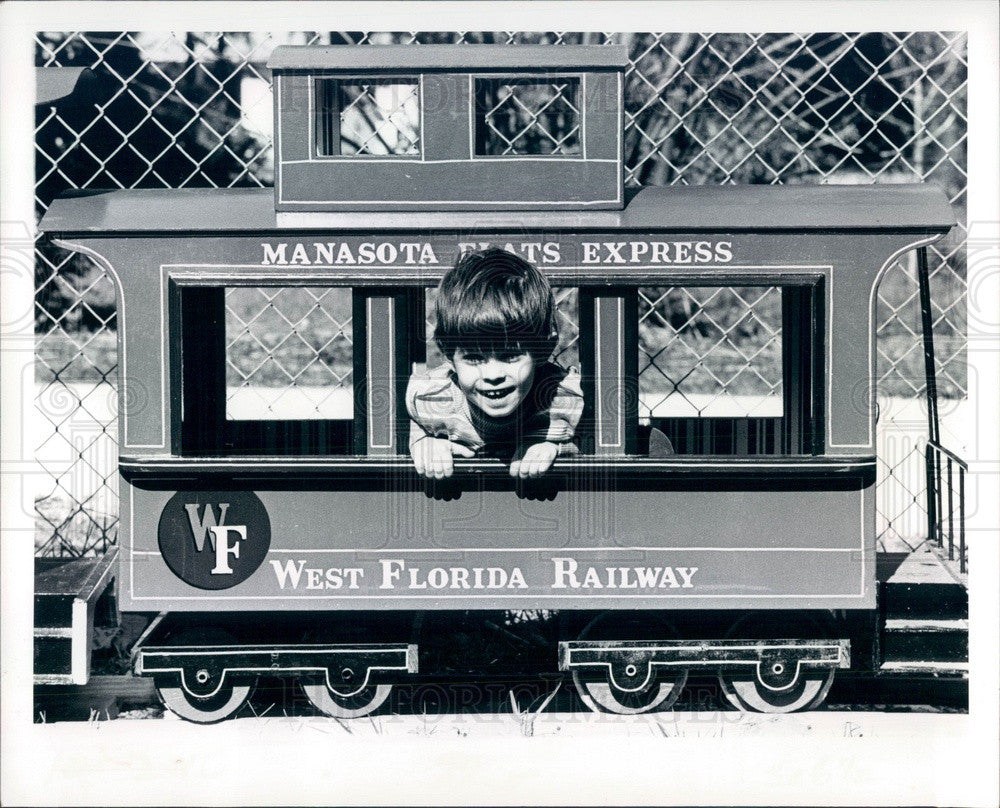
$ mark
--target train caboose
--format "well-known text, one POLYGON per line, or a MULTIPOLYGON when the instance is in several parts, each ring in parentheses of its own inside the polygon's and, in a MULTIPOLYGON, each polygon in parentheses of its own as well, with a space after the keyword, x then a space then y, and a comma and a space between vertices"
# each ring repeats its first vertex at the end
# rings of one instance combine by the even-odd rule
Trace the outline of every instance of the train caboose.
POLYGON ((943 236, 955 222, 943 194, 925 186, 623 188, 623 47, 472 46, 280 47, 272 55, 275 114, 275 189, 121 190, 55 201, 40 226, 64 247, 92 256, 115 282, 119 318, 121 522, 118 591, 120 609, 161 615, 135 650, 136 673, 152 676, 167 707, 195 722, 219 721, 242 706, 260 674, 295 676, 316 708, 339 717, 363 716, 385 703, 392 685, 429 671, 412 625, 428 613, 491 610, 556 610, 562 632, 550 655, 592 709, 632 714, 671 706, 691 672, 717 672, 727 698, 740 709, 783 712, 818 706, 839 668, 871 669, 878 664, 875 559, 875 289, 890 262, 943 236), (502 246, 538 266, 567 303, 564 356, 580 366, 586 403, 578 456, 562 458, 542 481, 512 480, 499 459, 459 460, 449 481, 430 484, 416 476, 406 450, 405 382, 414 367, 438 360, 426 337, 429 293, 463 250, 502 246), (734 404, 711 393, 742 373, 756 380, 734 404), (659 337, 687 329, 702 348, 671 347, 659 337), (713 298, 738 316, 698 325, 713 298), (703 357, 725 342, 725 376, 703 357), (763 335, 752 350, 731 337, 738 328, 763 335), (694 373, 712 377, 690 395, 684 381, 694 373))

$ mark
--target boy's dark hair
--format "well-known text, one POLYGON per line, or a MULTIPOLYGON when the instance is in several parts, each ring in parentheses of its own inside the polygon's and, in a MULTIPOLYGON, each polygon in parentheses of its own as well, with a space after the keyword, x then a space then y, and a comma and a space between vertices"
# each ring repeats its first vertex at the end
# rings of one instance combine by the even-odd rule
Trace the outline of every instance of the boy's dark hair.
POLYGON ((545 361, 554 349, 558 338, 553 294, 547 279, 532 265, 518 256, 499 248, 491 248, 483 251, 463 253, 441 280, 436 303, 437 323, 433 336, 443 354, 450 359, 458 348, 488 351, 515 348, 529 351, 537 361, 545 361))

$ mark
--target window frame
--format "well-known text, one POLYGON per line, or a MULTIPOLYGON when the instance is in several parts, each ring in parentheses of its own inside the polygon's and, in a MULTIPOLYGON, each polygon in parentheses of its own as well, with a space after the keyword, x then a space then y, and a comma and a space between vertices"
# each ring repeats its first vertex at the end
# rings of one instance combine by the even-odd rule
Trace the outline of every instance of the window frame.
MULTIPOLYGON (((181 457, 217 456, 314 457, 344 458, 362 456, 400 459, 407 456, 409 422, 405 405, 405 385, 414 364, 426 361, 425 284, 367 287, 342 277, 299 283, 292 277, 246 279, 227 276, 191 282, 170 281, 171 380, 173 417, 172 452, 181 457), (226 419, 225 289, 234 286, 286 286, 347 287, 352 293, 354 420, 319 419, 246 421, 226 419), (370 333, 369 320, 381 325, 370 333), (380 421, 376 409, 390 415, 380 421)), ((579 303, 579 354, 585 403, 577 437, 583 457, 639 459, 644 427, 639 426, 638 385, 638 289, 644 282, 613 286, 576 284, 579 303), (616 444, 598 441, 597 399, 608 392, 608 377, 598 379, 598 344, 606 356, 618 355, 622 373, 614 377, 623 401, 634 403, 619 410, 617 429, 622 439, 616 444), (597 343, 593 323, 601 306, 621 313, 613 341, 597 343)), ((788 456, 800 458, 825 454, 826 337, 825 280, 822 276, 755 276, 751 278, 726 278, 669 281, 673 286, 776 286, 782 291, 782 375, 783 413, 779 420, 781 451, 753 453, 678 453, 675 459, 723 462, 742 458, 788 456)), ((753 418, 731 419, 748 424, 753 418)))
MULTIPOLYGON (((235 282, 231 279, 220 279, 210 284, 172 284, 171 307, 172 331, 178 335, 174 342, 176 356, 172 364, 175 409, 174 452, 183 456, 342 456, 350 454, 353 443, 353 419, 232 419, 227 417, 226 289, 235 286, 259 287, 270 286, 277 287, 288 286, 287 282, 235 282)), ((343 286, 339 284, 308 284, 312 286, 343 286)))
POLYGON ((394 161, 409 161, 420 162, 424 160, 424 84, 421 75, 397 74, 386 73, 351 76, 344 75, 328 76, 319 75, 312 77, 309 83, 309 131, 311 140, 308 151, 311 161, 321 162, 394 161), (339 100, 341 84, 363 83, 414 84, 419 107, 419 127, 416 153, 360 154, 345 154, 340 151, 340 111, 339 106, 332 116, 323 105, 326 94, 322 85, 333 84, 333 92, 339 100), (325 138, 325 125, 329 119, 333 124, 329 138, 337 143, 338 152, 329 154, 322 153, 321 145, 325 138))
POLYGON ((469 121, 471 145, 470 160, 475 161, 532 160, 579 161, 587 159, 586 134, 587 102, 586 89, 586 72, 555 72, 524 73, 480 72, 469 74, 469 121), (579 119, 578 133, 579 151, 575 153, 525 154, 492 154, 479 152, 480 136, 479 122, 482 118, 485 126, 485 114, 481 114, 479 103, 479 81, 495 82, 508 79, 517 84, 550 84, 559 79, 568 79, 575 82, 578 93, 577 103, 579 119))
POLYGON ((678 452, 674 457, 712 459, 759 457, 801 457, 825 454, 825 282, 822 276, 790 278, 778 275, 772 277, 673 279, 656 285, 715 287, 778 287, 782 294, 782 416, 762 418, 651 418, 649 426, 639 424, 639 379, 638 288, 655 284, 638 283, 608 287, 580 287, 580 354, 585 407, 581 427, 581 451, 586 454, 641 457, 651 428, 668 423, 694 422, 703 432, 697 436, 703 446, 720 444, 724 426, 729 425, 734 451, 678 452), (605 368, 616 361, 622 367, 618 389, 611 388, 605 368))

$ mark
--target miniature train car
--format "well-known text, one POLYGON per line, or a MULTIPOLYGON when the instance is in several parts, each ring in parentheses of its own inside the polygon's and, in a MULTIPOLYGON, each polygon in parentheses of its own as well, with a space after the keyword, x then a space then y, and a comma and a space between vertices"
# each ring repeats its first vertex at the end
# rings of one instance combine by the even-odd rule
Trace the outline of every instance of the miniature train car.
POLYGON ((892 261, 941 237, 955 222, 943 194, 925 186, 622 188, 622 47, 373 46, 275 50, 275 190, 120 190, 55 201, 40 226, 66 248, 91 256, 114 280, 118 304, 121 506, 118 593, 121 610, 167 615, 136 650, 136 672, 153 677, 167 706, 192 721, 218 721, 241 707, 260 673, 296 676, 316 707, 334 716, 362 716, 384 703, 392 685, 427 670, 407 625, 413 615, 461 610, 558 610, 568 627, 550 653, 593 709, 638 713, 671 705, 691 672, 717 672, 727 697, 742 709, 785 712, 817 706, 839 668, 871 669, 878 662, 875 560, 875 291, 892 261), (415 473, 407 451, 406 381, 414 367, 436 361, 427 333, 428 295, 463 250, 502 246, 538 266, 564 301, 563 355, 581 368, 586 410, 577 434, 580 450, 537 481, 515 481, 499 459, 459 460, 449 481, 429 485, 415 473), (688 388, 693 373, 712 377, 688 388))

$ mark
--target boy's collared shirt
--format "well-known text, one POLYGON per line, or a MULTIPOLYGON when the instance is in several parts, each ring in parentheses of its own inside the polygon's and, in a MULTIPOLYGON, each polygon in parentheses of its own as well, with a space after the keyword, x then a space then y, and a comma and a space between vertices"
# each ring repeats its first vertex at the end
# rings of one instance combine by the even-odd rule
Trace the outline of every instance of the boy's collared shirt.
POLYGON ((410 446, 423 437, 430 436, 448 439, 484 454, 507 454, 520 445, 549 441, 559 445, 560 454, 572 454, 578 450, 571 442, 582 413, 584 403, 578 370, 566 370, 551 361, 537 366, 531 390, 518 408, 510 417, 503 419, 488 418, 471 406, 459 387, 449 366, 445 364, 424 374, 415 374, 410 378, 406 393, 406 406, 411 419, 410 446))

